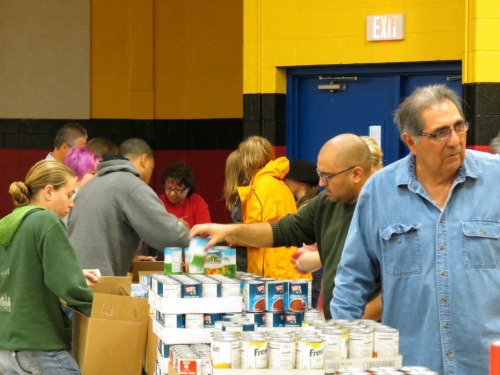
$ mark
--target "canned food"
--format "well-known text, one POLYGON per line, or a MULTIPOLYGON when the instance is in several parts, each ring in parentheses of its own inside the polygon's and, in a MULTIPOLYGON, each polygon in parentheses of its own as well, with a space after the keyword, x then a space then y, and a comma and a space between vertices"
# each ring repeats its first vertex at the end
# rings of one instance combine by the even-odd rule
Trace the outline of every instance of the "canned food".
POLYGON ((181 247, 168 247, 164 249, 164 274, 182 274, 182 256, 183 252, 181 247))
POLYGON ((265 325, 265 313, 263 312, 248 312, 245 314, 245 318, 247 318, 255 323, 256 327, 264 327, 265 325))
POLYGON ((195 313, 191 314, 185 314, 185 328, 188 329, 199 329, 204 328, 204 315, 201 313, 195 313))
POLYGON ((215 324, 215 322, 220 321, 222 320, 221 315, 220 313, 207 313, 203 314, 203 322, 204 320, 203 328, 214 328, 215 324))
POLYGON ((255 336, 251 337, 242 337, 241 340, 241 358, 240 356, 241 369, 266 369, 268 366, 268 341, 262 336, 255 336))
POLYGON ((228 246, 217 246, 212 248, 220 251, 221 263, 221 274, 230 277, 236 276, 236 249, 232 248, 228 246))
POLYGON ((319 370, 323 369, 324 365, 324 344, 321 338, 304 337, 300 337, 297 341, 296 362, 296 369, 301 370, 319 370))
POLYGON ((307 280, 288 280, 288 304, 285 304, 285 310, 294 311, 304 312, 307 308, 308 304, 308 284, 307 280))
POLYGON ((344 360, 348 358, 348 333, 345 332, 339 329, 331 328, 327 328, 322 331, 322 335, 324 342, 324 355, 325 361, 332 360, 344 360))
POLYGON ((374 331, 373 354, 373 357, 390 357, 397 356, 399 351, 399 332, 397 329, 386 327, 382 327, 380 328, 375 328, 374 331))
POLYGON ((196 236, 191 239, 186 257, 186 263, 190 266, 199 267, 203 267, 206 255, 205 247, 208 242, 208 238, 196 236))
POLYGON ((265 319, 264 317, 266 327, 283 327, 284 325, 283 318, 284 320, 283 312, 281 311, 276 312, 274 311, 267 311, 269 312, 265 312, 265 319))
POLYGON ((284 314, 284 322, 283 326, 286 327, 301 327, 302 325, 302 315, 304 315, 300 312, 289 311, 285 311, 284 314))
POLYGON ((373 329, 360 328, 358 329, 349 329, 349 359, 360 358, 371 358, 373 353, 373 329))
POLYGON ((251 280, 252 281, 245 281, 244 285, 243 294, 243 299, 244 307, 245 311, 254 312, 260 312, 265 310, 265 287, 264 282, 251 280))
POLYGON ((218 369, 224 368, 239 369, 240 367, 240 343, 239 339, 235 336, 231 337, 226 336, 224 337, 213 337, 211 344, 211 356, 212 364, 213 368, 218 369))
POLYGON ((213 248, 208 251, 208 252, 205 258, 204 266, 205 274, 208 275, 217 275, 221 273, 222 262, 220 249, 218 250, 213 248))
POLYGON ((284 286, 283 281, 266 281, 265 284, 265 311, 283 311, 284 303, 284 286))
POLYGON ((296 356, 296 345, 295 341, 292 337, 278 336, 269 338, 269 363, 268 368, 271 369, 287 370, 291 370, 295 368, 296 356))

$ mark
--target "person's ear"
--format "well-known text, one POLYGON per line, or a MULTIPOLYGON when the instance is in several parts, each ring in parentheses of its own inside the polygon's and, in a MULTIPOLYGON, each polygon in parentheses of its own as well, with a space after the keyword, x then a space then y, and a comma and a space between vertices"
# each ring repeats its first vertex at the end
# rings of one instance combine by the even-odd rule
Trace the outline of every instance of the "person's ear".
POLYGON ((416 152, 415 146, 416 142, 412 135, 406 132, 405 131, 402 135, 402 139, 405 144, 412 153, 415 154, 416 152))
POLYGON ((142 168, 145 168, 147 165, 149 158, 147 154, 142 154, 140 157, 140 163, 142 168))
POLYGON ((51 201, 52 199, 52 194, 54 191, 54 187, 51 185, 46 185, 44 188, 43 193, 46 201, 51 201))
POLYGON ((362 168, 359 166, 355 166, 352 171, 353 180, 356 184, 357 183, 362 180, 364 174, 362 168))

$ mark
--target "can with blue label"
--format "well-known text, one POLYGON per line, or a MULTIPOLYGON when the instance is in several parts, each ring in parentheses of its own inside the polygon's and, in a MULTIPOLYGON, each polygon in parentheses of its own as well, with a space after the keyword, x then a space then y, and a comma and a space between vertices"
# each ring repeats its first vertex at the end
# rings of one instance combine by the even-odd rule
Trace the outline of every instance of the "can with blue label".
POLYGON ((204 316, 204 328, 214 328, 214 326, 215 322, 223 320, 220 313, 205 313, 204 316))
POLYGON ((265 325, 265 313, 263 312, 247 312, 244 317, 255 323, 256 327, 264 327, 265 325))
POLYGON ((282 311, 278 312, 274 311, 267 311, 269 312, 265 312, 265 326, 268 327, 282 327, 284 326, 283 317, 284 319, 283 313, 282 311))
POLYGON ((287 282, 288 286, 288 300, 284 307, 285 310, 302 312, 306 311, 308 304, 308 280, 290 280, 287 282))
POLYGON ((249 281, 245 281, 244 285, 243 294, 243 302, 245 311, 254 312, 261 312, 265 310, 265 283, 260 281, 251 280, 249 281))
POLYGON ((284 314, 284 327, 300 327, 302 326, 303 314, 302 312, 289 311, 285 311, 284 314))
POLYGON ((182 260, 183 252, 182 248, 178 247, 168 247, 164 249, 164 274, 182 274, 182 260))
POLYGON ((202 294, 202 290, 201 283, 195 280, 191 280, 189 281, 185 280, 182 282, 181 289, 181 298, 201 298, 202 294))
POLYGON ((283 311, 284 305, 284 285, 283 281, 269 281, 265 283, 265 296, 266 304, 265 311, 283 311))

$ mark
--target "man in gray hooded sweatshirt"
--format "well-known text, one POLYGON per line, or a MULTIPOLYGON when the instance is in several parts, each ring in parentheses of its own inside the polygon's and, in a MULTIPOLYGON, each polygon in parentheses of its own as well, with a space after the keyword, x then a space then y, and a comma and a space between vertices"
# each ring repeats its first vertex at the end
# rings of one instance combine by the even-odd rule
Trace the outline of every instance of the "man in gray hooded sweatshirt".
POLYGON ((189 243, 189 231, 174 215, 168 213, 155 192, 148 186, 154 167, 154 158, 152 150, 146 142, 140 139, 133 138, 125 141, 119 146, 119 155, 110 156, 98 165, 98 175, 81 188, 75 198, 75 206, 70 212, 68 222, 69 239, 80 261, 82 268, 98 268, 103 276, 126 276, 136 254, 141 239, 157 250, 163 251, 164 247, 187 247, 189 243))

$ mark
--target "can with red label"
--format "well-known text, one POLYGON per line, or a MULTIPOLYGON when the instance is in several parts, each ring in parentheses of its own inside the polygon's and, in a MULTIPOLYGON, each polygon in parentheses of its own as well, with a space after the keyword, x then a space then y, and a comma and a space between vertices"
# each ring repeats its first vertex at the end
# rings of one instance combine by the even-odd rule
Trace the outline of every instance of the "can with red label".
POLYGON ((281 311, 275 312, 277 311, 267 311, 269 312, 265 312, 265 326, 268 327, 283 327, 284 325, 283 318, 284 318, 283 314, 285 314, 281 311))
POLYGON ((290 280, 287 282, 288 286, 288 304, 285 304, 284 309, 290 311, 296 311, 303 312, 307 309, 308 303, 308 280, 290 280))
POLYGON ((490 343, 490 375, 500 375, 500 340, 495 340, 490 343))
POLYGON ((284 285, 283 281, 279 281, 273 280, 275 281, 269 281, 265 282, 265 305, 266 303, 265 311, 283 311, 284 303, 284 285))
POLYGON ((260 281, 252 280, 248 280, 250 281, 245 281, 243 291, 243 302, 245 311, 254 312, 260 312, 265 310, 265 286, 264 282, 260 281))

